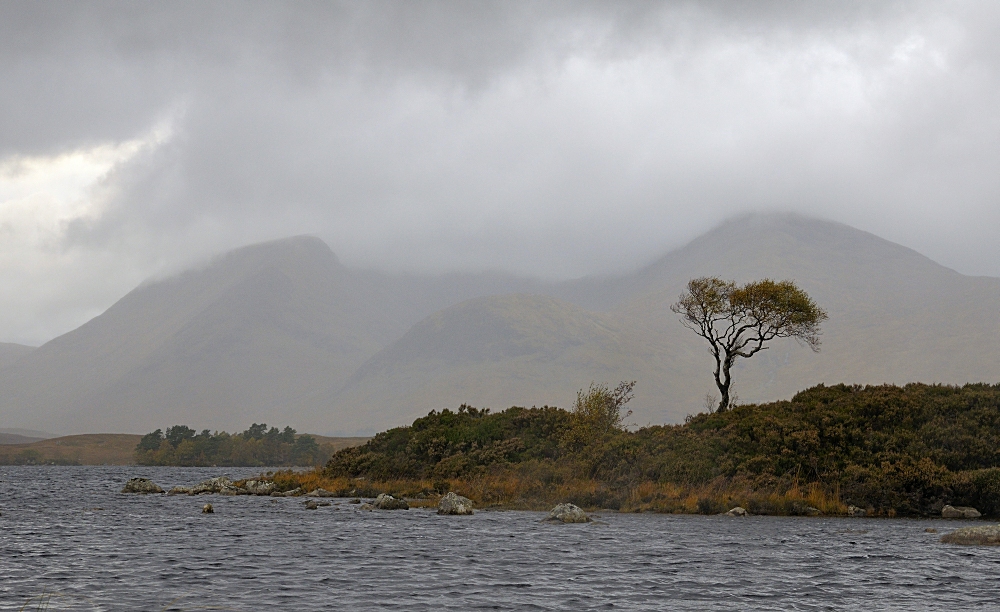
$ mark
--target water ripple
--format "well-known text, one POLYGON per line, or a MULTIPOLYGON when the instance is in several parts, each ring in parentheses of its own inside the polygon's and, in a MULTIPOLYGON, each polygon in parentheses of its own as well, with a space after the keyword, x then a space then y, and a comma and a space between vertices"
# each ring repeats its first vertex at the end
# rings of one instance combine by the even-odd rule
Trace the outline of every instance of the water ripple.
POLYGON ((150 476, 163 487, 192 483, 227 471, 234 478, 252 475, 258 470, 177 468, 59 467, 0 467, 0 610, 245 610, 285 610, 372 609, 397 606, 412 610, 830 610, 995 609, 1000 596, 1000 549, 943 547, 925 528, 953 529, 955 522, 933 521, 753 517, 744 520, 721 517, 603 514, 599 524, 554 526, 540 523, 541 514, 525 512, 481 512, 471 517, 440 517, 428 510, 367 514, 344 502, 307 512, 296 499, 212 496, 215 514, 200 514, 205 498, 121 495, 116 493, 130 475, 150 476))

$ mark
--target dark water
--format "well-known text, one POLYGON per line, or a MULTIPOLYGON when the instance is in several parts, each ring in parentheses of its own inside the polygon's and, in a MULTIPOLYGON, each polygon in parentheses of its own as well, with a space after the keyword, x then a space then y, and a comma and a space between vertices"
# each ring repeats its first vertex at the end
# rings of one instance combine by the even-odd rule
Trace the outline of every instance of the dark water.
POLYGON ((721 517, 604 514, 600 524, 554 526, 537 522, 543 514, 524 512, 481 512, 471 517, 440 517, 428 510, 364 513, 345 503, 308 512, 297 498, 120 495, 118 491, 130 475, 148 476, 165 488, 227 473, 232 477, 249 476, 257 470, 232 469, 80 467, 0 467, 0 610, 321 610, 395 608, 410 610, 856 610, 1000 610, 1000 549, 943 546, 924 529, 935 526, 943 533, 960 526, 959 522, 934 521, 756 517, 745 519, 721 517), (199 513, 206 501, 214 504, 216 514, 199 513))

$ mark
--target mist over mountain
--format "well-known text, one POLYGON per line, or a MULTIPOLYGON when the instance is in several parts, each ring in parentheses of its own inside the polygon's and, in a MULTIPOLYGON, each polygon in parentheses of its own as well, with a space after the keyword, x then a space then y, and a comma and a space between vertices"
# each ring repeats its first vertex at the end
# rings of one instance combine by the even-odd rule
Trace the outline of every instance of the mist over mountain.
POLYGON ((907 248, 844 225, 791 215, 755 215, 734 219, 632 274, 550 283, 503 274, 397 275, 345 268, 319 238, 298 237, 245 247, 175 277, 144 283, 90 322, 33 350, 0 346, 0 424, 61 432, 142 432, 176 423, 231 430, 262 420, 325 434, 368 432, 406 423, 432 409, 455 408, 461 403, 500 409, 516 404, 569 406, 577 390, 593 381, 637 380, 634 421, 640 424, 674 422, 703 409, 704 396, 714 390, 707 347, 668 310, 690 278, 711 274, 740 281, 766 277, 795 280, 829 312, 819 355, 788 340, 738 365, 733 376, 740 401, 778 400, 813 384, 1000 381, 1000 278, 963 276, 907 248))

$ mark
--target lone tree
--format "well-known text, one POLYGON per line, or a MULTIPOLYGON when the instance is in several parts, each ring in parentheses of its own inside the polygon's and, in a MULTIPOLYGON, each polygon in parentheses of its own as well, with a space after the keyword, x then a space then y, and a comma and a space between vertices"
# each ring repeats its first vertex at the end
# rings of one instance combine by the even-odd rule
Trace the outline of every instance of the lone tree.
POLYGON ((777 282, 766 279, 739 286, 735 282, 722 280, 716 277, 703 277, 691 280, 678 302, 671 306, 671 310, 681 316, 681 323, 709 342, 711 353, 716 360, 715 380, 721 395, 718 411, 726 411, 730 406, 731 368, 738 357, 748 358, 767 348, 766 343, 776 338, 794 338, 806 344, 815 352, 819 351, 820 323, 829 317, 803 290, 790 281, 777 282))

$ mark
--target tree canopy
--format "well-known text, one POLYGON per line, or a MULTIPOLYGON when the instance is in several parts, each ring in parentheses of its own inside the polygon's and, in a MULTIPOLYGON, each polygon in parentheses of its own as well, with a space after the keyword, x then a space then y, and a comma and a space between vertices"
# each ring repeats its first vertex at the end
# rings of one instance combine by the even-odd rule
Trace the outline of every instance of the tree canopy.
POLYGON ((737 357, 748 358, 767 348, 767 343, 778 338, 796 338, 818 353, 820 344, 820 324, 829 317, 806 293, 791 281, 776 281, 765 279, 741 285, 715 277, 703 277, 689 281, 687 289, 670 309, 681 316, 681 323, 709 342, 709 349, 715 360, 714 378, 721 395, 718 411, 725 411, 730 407, 731 369, 737 357))

